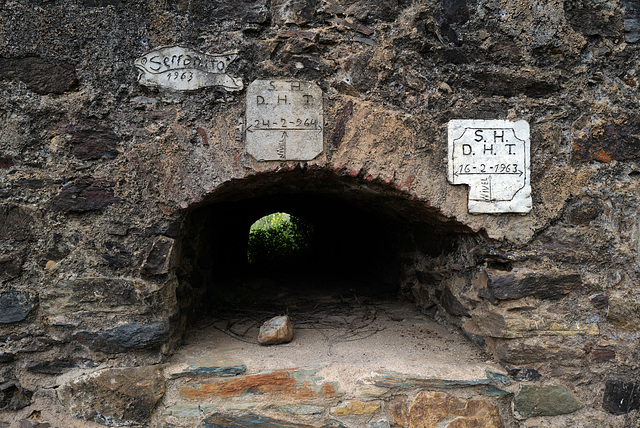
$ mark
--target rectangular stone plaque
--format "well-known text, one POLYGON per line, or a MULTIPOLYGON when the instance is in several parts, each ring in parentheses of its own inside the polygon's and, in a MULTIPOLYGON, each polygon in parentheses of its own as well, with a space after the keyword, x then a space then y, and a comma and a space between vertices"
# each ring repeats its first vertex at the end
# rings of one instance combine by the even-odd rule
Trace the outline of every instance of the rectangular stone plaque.
POLYGON ((315 83, 302 81, 284 80, 256 80, 250 84, 247 90, 246 125, 246 147, 249 154, 260 161, 279 160, 311 160, 323 152, 323 95, 321 90, 315 83))
POLYGON ((530 180, 530 148, 529 125, 524 121, 488 120, 453 120, 448 123, 448 178, 451 184, 469 184, 469 193, 468 208, 470 213, 528 213, 532 207, 530 180))

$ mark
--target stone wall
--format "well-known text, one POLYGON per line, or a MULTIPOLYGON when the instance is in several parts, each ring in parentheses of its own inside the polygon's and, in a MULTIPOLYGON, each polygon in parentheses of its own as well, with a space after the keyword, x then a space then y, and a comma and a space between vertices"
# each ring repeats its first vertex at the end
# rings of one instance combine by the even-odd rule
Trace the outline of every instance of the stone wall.
MULTIPOLYGON (((0 426, 90 426, 88 420, 108 425, 128 423, 144 426, 165 389, 161 366, 178 345, 184 328, 200 311, 198 304, 217 278, 196 262, 213 254, 242 253, 241 236, 252 221, 270 211, 268 199, 294 194, 325 198, 338 213, 357 205, 359 215, 377 215, 397 233, 400 291, 443 322, 454 324, 504 368, 517 386, 486 408, 486 426, 497 426, 497 407, 504 426, 637 426, 640 404, 638 335, 640 331, 639 256, 640 151, 638 90, 640 6, 635 1, 435 0, 429 2, 332 0, 303 1, 97 0, 15 1, 0 2, 0 426), (309 161, 260 161, 245 152, 245 92, 213 87, 183 92, 140 85, 134 61, 152 49, 174 45, 209 53, 238 52, 226 71, 246 85, 261 78, 316 82, 324 96, 324 152, 309 161), (527 214, 469 215, 466 187, 447 183, 447 122, 453 119, 525 119, 531 127, 531 179, 533 210, 527 214), (129 380, 121 390, 146 387, 143 398, 112 391, 103 376, 129 380), (84 392, 100 401, 120 397, 97 417, 93 406, 73 401, 84 392), (196 239, 203 235, 220 237, 221 246, 208 249, 196 239)), ((398 410, 397 426, 430 426, 419 412, 432 405, 457 407, 456 399, 427 386, 413 395, 416 412, 402 413, 406 402, 387 396, 387 406, 398 410)), ((291 203, 311 216, 315 210, 291 203)))

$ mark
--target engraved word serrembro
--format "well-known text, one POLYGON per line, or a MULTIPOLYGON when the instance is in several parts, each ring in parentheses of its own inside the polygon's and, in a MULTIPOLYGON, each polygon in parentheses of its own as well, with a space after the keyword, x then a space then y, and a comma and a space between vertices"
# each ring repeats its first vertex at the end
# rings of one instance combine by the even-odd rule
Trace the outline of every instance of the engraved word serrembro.
POLYGON ((140 73, 139 82, 145 86, 164 87, 181 91, 187 91, 199 89, 205 87, 219 87, 229 91, 239 91, 244 87, 241 79, 229 76, 226 72, 228 65, 237 58, 237 53, 227 53, 215 55, 202 53, 186 48, 175 46, 155 49, 136 59, 134 64, 140 73))

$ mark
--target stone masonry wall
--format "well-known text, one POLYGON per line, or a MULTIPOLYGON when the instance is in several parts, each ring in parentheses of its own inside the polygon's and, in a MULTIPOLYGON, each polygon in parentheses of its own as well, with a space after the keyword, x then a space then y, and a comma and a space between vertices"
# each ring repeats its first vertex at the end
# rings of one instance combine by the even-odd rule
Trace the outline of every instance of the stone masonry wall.
MULTIPOLYGON (((162 364, 176 348, 197 300, 188 238, 207 222, 185 224, 209 206, 289 190, 344 197, 402 223, 402 292, 440 320, 455 325, 505 369, 511 388, 482 399, 449 396, 414 380, 413 404, 388 394, 385 403, 392 426, 422 427, 446 417, 422 415, 422 408, 476 406, 486 426, 638 426, 640 407, 640 224, 636 215, 640 204, 640 120, 638 99, 640 64, 640 4, 633 0, 434 0, 430 1, 290 0, 0 0, 0 426, 80 426, 161 423, 152 411, 165 392, 162 364), (324 151, 312 161, 259 161, 246 153, 243 126, 246 93, 209 87, 188 93, 140 86, 134 61, 153 48, 176 45, 209 53, 238 52, 227 72, 247 84, 259 79, 314 81, 322 90, 324 98, 324 151), (467 188, 447 183, 447 121, 454 119, 525 119, 531 127, 531 178, 533 209, 529 214, 471 215, 467 209, 467 188)), ((233 426, 210 417, 202 426, 233 426)))

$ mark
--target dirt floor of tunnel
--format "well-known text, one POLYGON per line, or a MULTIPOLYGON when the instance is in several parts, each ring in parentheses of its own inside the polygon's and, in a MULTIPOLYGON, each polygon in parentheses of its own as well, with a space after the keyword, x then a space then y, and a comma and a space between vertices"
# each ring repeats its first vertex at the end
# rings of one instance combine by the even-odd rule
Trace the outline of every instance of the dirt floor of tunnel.
POLYGON ((363 377, 372 372, 392 372, 417 377, 467 380, 485 378, 486 369, 493 366, 488 357, 464 337, 458 329, 438 323, 427 315, 420 313, 413 303, 398 298, 396 292, 373 290, 351 283, 318 283, 326 280, 319 279, 315 282, 306 281, 289 281, 286 286, 271 280, 257 280, 249 286, 254 288, 254 293, 235 308, 228 307, 213 317, 201 320, 185 334, 182 346, 172 357, 169 364, 177 367, 190 360, 200 360, 204 358, 228 358, 242 361, 247 367, 246 374, 285 369, 320 367, 322 377, 327 381, 338 382, 341 393, 355 394, 363 377), (257 340, 260 324, 271 317, 284 314, 290 315, 294 330, 294 338, 290 343, 260 347, 257 340))

